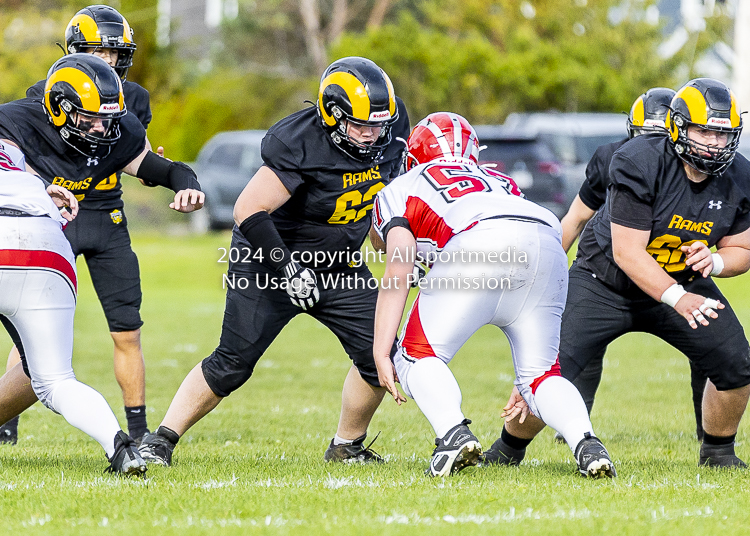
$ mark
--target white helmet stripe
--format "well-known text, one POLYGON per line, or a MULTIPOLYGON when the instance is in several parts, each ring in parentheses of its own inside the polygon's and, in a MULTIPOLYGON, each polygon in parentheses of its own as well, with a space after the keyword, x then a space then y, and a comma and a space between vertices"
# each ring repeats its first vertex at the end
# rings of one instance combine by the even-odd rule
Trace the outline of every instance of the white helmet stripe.
POLYGON ((477 142, 475 133, 473 131, 469 131, 469 135, 465 148, 464 146, 463 157, 469 159, 472 157, 472 150, 478 142, 477 142))
POLYGON ((454 113, 449 113, 450 119, 453 126, 453 148, 452 152, 453 156, 458 157, 463 157, 463 152, 461 148, 462 134, 462 130, 460 122, 458 118, 454 113))
POLYGON ((443 134, 438 125, 431 121, 427 124, 427 127, 437 140, 439 144, 441 152, 445 155, 452 155, 453 153, 446 140, 443 134))

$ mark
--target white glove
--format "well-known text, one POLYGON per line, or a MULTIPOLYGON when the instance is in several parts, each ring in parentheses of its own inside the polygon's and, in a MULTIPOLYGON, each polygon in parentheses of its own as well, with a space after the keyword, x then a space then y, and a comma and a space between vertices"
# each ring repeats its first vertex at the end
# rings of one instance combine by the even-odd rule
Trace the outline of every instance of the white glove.
POLYGON ((318 302, 320 295, 315 274, 313 270, 301 266, 297 263, 292 261, 282 268, 284 276, 287 281, 286 290, 293 304, 305 310, 311 308, 318 302))

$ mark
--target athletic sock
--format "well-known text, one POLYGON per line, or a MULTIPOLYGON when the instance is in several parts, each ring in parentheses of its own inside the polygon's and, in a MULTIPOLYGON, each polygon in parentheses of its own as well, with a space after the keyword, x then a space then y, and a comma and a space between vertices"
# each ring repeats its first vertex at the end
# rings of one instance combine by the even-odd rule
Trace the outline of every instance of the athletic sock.
POLYGON ((333 441, 333 445, 335 446, 342 445, 347 445, 351 444, 356 440, 346 439, 341 437, 336 434, 334 437, 333 441))
POLYGON ((412 366, 407 379, 409 392, 435 431, 436 437, 441 438, 452 428, 466 419, 461 410, 462 395, 458 383, 446 363, 436 357, 427 357, 420 359, 412 366))
POLYGON ((716 446, 733 444, 735 440, 736 434, 724 437, 714 436, 710 434, 704 432, 703 439, 703 443, 710 445, 718 445, 716 446))
POLYGON ((527 439, 519 438, 513 435, 507 431, 504 425, 501 434, 501 438, 505 444, 514 449, 519 450, 523 450, 531 443, 532 439, 527 439))
POLYGON ((125 413, 130 437, 136 439, 141 437, 148 432, 146 414, 146 407, 144 404, 143 406, 125 407, 125 413))
POLYGON ((573 452, 587 432, 595 436, 585 404, 580 394, 573 384, 561 376, 552 376, 545 379, 537 387, 534 396, 534 401, 543 421, 562 435, 573 452))
POLYGON ((67 379, 57 383, 54 387, 50 400, 52 408, 63 416, 67 422, 95 439, 104 449, 109 459, 114 452, 114 437, 120 429, 120 425, 103 396, 92 388, 74 379, 67 379))

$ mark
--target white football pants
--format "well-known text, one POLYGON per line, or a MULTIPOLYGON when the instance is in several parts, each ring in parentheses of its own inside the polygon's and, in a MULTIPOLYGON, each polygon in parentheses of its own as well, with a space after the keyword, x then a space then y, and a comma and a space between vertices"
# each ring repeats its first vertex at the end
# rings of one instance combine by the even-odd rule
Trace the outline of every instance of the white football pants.
MULTIPOLYGON (((409 387, 413 383, 422 394, 425 381, 409 378, 414 372, 435 367, 415 367, 422 358, 436 357, 447 365, 463 344, 483 325, 492 324, 502 329, 509 340, 518 389, 534 414, 565 435, 566 427, 575 445, 591 427, 585 407, 577 390, 560 376, 558 358, 561 318, 566 299, 568 278, 567 261, 557 230, 537 223, 504 219, 484 220, 473 228, 450 238, 441 257, 452 261, 437 262, 427 276, 402 331, 394 363, 403 389, 421 408, 432 405, 426 400, 420 402, 409 387), (495 252, 495 262, 491 261, 490 252, 495 252), (548 387, 546 380, 555 377, 548 387)), ((451 411, 442 408, 440 414, 460 415, 460 390, 458 395, 445 396, 436 391, 431 398, 438 405, 459 406, 451 411)), ((455 389, 446 389, 444 372, 435 384, 441 384, 443 393, 455 393, 455 389)), ((424 412, 438 434, 449 425, 432 423, 428 410, 424 412)))
POLYGON ((59 224, 46 217, 13 217, 1 216, 0 221, 0 314, 9 320, 22 342, 32 387, 39 400, 48 408, 62 415, 72 425, 86 433, 99 442, 110 457, 114 451, 114 436, 121 428, 104 398, 92 388, 76 380, 72 367, 73 324, 76 301, 76 277, 74 256, 59 224))

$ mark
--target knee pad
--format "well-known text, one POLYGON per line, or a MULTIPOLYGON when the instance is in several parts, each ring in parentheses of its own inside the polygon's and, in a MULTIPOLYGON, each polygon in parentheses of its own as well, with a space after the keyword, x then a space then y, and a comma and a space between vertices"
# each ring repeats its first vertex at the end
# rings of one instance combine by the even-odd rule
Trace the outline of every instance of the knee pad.
POLYGON ((373 359, 372 350, 367 350, 369 351, 354 353, 349 356, 364 381, 375 387, 380 387, 377 369, 373 359))
POLYGON ((134 331, 142 327, 143 322, 140 316, 140 302, 136 305, 131 304, 125 305, 121 305, 105 309, 105 315, 110 332, 115 332, 134 331))
POLYGON ((243 385, 252 375, 254 368, 240 363, 226 354, 216 351, 202 361, 201 368, 206 382, 210 389, 219 397, 226 397, 243 385))

